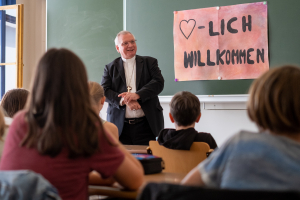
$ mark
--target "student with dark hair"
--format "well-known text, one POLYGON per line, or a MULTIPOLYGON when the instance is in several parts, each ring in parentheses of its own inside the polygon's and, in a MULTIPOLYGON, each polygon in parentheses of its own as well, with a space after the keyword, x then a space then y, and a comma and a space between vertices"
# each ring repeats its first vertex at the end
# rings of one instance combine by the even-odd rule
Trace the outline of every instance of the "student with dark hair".
POLYGON ((28 169, 41 174, 54 186, 58 189, 60 196, 65 200, 77 200, 87 199, 88 177, 90 171, 94 170, 100 173, 104 178, 113 176, 116 181, 126 188, 131 189, 135 189, 139 188, 143 181, 143 169, 141 165, 132 155, 127 152, 123 146, 108 133, 104 131, 100 119, 94 111, 92 107, 89 92, 87 75, 84 64, 75 54, 66 49, 49 49, 41 59, 37 67, 31 92, 28 101, 28 108, 15 116, 8 133, 0 165, 0 170, 15 170, 28 169))
POLYGON ((13 89, 6 92, 3 97, 0 104, 6 112, 7 116, 12 118, 18 111, 23 109, 25 106, 29 92, 28 90, 19 88, 20 89, 13 89))
POLYGON ((175 123, 175 129, 163 129, 158 136, 158 140, 159 144, 171 149, 189 150, 193 142, 205 142, 209 145, 211 149, 216 149, 217 145, 214 139, 211 134, 202 132, 198 132, 194 129, 195 123, 199 122, 201 116, 200 103, 199 99, 193 94, 187 91, 183 91, 175 94, 170 103, 170 111, 169 116, 172 123, 175 123))
POLYGON ((216 188, 239 189, 264 190, 293 190, 300 191, 300 96, 299 90, 300 86, 300 68, 292 66, 286 66, 270 70, 254 81, 250 89, 247 112, 250 118, 258 127, 261 132, 257 133, 242 131, 228 140, 225 144, 211 154, 209 158, 202 162, 187 175, 182 182, 184 185, 195 185, 212 187, 216 188))

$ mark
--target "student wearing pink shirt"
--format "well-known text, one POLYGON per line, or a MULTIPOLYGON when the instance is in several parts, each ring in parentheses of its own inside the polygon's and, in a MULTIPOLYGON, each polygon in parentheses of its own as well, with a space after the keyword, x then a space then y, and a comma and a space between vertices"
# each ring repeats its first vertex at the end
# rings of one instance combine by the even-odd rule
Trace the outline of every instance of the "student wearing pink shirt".
POLYGON ((112 177, 126 188, 133 190, 139 188, 143 181, 143 170, 141 164, 125 150, 123 146, 108 133, 103 131, 103 126, 99 118, 92 108, 88 85, 88 81, 85 67, 81 60, 73 53, 66 49, 50 49, 41 59, 37 67, 30 95, 28 100, 26 109, 20 112, 15 116, 8 133, 0 165, 0 170, 15 170, 28 169, 41 174, 54 186, 58 189, 60 196, 65 200, 80 200, 88 198, 87 190, 88 188, 88 175, 93 170, 97 171, 104 178, 112 177))

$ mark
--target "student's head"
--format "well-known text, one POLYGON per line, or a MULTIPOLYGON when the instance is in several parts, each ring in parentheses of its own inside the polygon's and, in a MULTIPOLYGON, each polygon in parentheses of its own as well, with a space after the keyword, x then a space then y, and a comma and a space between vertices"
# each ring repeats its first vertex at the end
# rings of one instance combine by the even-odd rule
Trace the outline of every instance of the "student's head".
POLYGON ((27 98, 29 94, 29 92, 25 89, 13 89, 8 91, 4 94, 4 95, 1 101, 1 105, 6 112, 8 117, 13 117, 15 113, 16 113, 20 110, 22 110, 25 106, 27 98))
POLYGON ((93 101, 92 104, 94 104, 93 106, 94 108, 98 115, 99 113, 103 107, 105 100, 104 92, 103 88, 99 83, 90 81, 89 84, 89 91, 93 101))
POLYGON ((179 126, 187 126, 191 125, 196 122, 198 122, 201 116, 200 103, 199 99, 193 94, 187 91, 182 91, 177 93, 173 96, 173 97, 170 103, 170 116, 172 123, 174 119, 174 122, 179 126))
POLYGON ((69 149, 69 157, 86 156, 90 155, 96 151, 98 147, 98 130, 103 128, 99 118, 95 113, 91 105, 88 84, 87 74, 83 62, 72 52, 66 49, 50 49, 44 55, 38 63, 33 81, 31 93, 28 100, 29 105, 27 116, 30 127, 29 132, 21 145, 36 146, 40 153, 52 156, 56 156, 61 150, 64 145, 69 149))
POLYGON ((269 131, 272 133, 277 133, 300 134, 300 94, 299 90, 300 86, 300 69, 296 67, 287 65, 279 68, 272 69, 264 74, 254 81, 250 89, 249 94, 248 108, 247 108, 250 119, 256 123, 260 129, 269 131))
POLYGON ((115 39, 115 43, 116 49, 121 55, 123 58, 128 59, 129 59, 135 56, 136 55, 137 47, 135 38, 133 34, 128 31, 122 31, 118 33, 115 39))

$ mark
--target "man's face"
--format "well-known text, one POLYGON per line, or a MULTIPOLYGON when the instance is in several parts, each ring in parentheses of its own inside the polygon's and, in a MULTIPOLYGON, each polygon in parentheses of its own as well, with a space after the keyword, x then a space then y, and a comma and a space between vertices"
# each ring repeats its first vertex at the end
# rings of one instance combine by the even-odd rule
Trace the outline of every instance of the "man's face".
POLYGON ((120 35, 118 39, 119 40, 119 44, 116 46, 116 50, 121 54, 123 58, 128 59, 129 59, 135 56, 136 55, 137 47, 135 40, 135 39, 132 34, 126 34, 124 35, 120 35))

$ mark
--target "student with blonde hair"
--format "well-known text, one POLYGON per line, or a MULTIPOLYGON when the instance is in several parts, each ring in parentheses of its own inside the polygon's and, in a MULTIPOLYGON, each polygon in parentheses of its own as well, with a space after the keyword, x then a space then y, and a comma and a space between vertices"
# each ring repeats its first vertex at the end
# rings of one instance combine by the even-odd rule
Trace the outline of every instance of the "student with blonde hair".
POLYGON ((94 170, 100 173, 102 177, 113 177, 121 185, 126 188, 134 190, 139 188, 143 182, 143 169, 140 163, 129 153, 124 148, 110 133, 104 131, 102 123, 92 107, 89 93, 87 73, 84 65, 78 56, 66 49, 49 49, 41 59, 38 65, 35 73, 33 85, 28 101, 28 108, 20 112, 15 116, 6 139, 3 153, 0 165, 0 170, 16 170, 27 169, 41 174, 59 191, 59 195, 65 200, 78 200, 87 199, 88 193, 88 176, 91 171, 94 170))
MULTIPOLYGON (((90 81, 91 82, 88 82, 89 87, 89 91, 92 98, 92 105, 97 115, 99 115, 101 110, 102 110, 105 100, 104 92, 103 88, 99 83, 90 81)), ((96 171, 92 171, 89 175, 89 184, 94 185, 111 185, 116 181, 112 178, 103 179, 101 175, 97 172, 96 171)), ((118 140, 119 140, 118 129, 113 123, 107 121, 100 118, 101 121, 105 130, 110 133, 118 140)))
MULTIPOLYGON (((94 110, 95 110, 98 115, 99 115, 101 110, 102 110, 105 100, 104 92, 103 88, 99 83, 90 81, 89 84, 89 89, 90 95, 91 95, 94 102, 93 103, 94 110)), ((118 130, 117 126, 112 123, 102 119, 103 118, 100 118, 103 124, 104 129, 108 131, 117 139, 119 139, 118 130)))
POLYGON ((259 133, 255 133, 247 131, 242 131, 228 140, 224 145, 211 154, 209 158, 201 163, 188 174, 181 183, 188 185, 203 185, 215 188, 240 189, 265 190, 293 190, 300 191, 300 96, 299 90, 300 86, 300 68, 292 66, 283 66, 283 67, 272 69, 253 82, 250 91, 247 110, 250 118, 259 128, 259 133))

